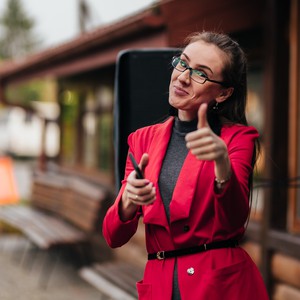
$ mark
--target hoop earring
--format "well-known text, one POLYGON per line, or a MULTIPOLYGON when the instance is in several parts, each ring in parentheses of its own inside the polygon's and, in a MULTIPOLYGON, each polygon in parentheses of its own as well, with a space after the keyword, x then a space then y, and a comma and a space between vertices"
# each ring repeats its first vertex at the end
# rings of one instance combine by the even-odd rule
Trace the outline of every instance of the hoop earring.
POLYGON ((218 108, 219 103, 217 101, 213 107, 213 110, 216 111, 218 111, 219 106, 218 108))

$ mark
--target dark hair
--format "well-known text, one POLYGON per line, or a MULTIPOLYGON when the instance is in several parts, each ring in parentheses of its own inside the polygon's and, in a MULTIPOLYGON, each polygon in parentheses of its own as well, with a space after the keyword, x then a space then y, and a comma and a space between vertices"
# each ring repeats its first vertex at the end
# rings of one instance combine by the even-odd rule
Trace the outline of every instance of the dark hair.
POLYGON ((248 125, 245 113, 246 108, 247 90, 247 60, 244 52, 238 43, 225 34, 207 31, 190 34, 186 39, 186 45, 199 41, 202 41, 206 43, 215 45, 229 57, 225 62, 225 66, 222 72, 223 80, 229 86, 234 88, 232 95, 225 101, 218 104, 218 110, 216 111, 217 115, 221 116, 234 123, 238 123, 248 125))

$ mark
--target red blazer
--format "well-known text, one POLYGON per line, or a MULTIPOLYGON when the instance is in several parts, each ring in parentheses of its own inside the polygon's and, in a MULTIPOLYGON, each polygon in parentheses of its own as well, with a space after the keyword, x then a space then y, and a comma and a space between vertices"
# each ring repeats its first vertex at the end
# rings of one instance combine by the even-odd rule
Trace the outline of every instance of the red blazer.
MULTIPOLYGON (((222 128, 221 137, 227 145, 232 167, 232 177, 221 194, 215 193, 214 184, 214 161, 199 161, 189 152, 182 167, 173 195, 170 207, 170 223, 168 223, 158 184, 159 174, 171 134, 174 120, 172 116, 166 122, 139 129, 128 137, 129 149, 139 161, 143 153, 149 153, 149 163, 145 170, 145 178, 149 179, 155 185, 157 192, 157 199, 153 204, 143 207, 132 220, 125 222, 120 221, 118 210, 118 205, 125 187, 128 174, 133 170, 131 163, 127 160, 124 181, 115 202, 108 210, 103 223, 103 234, 109 246, 113 248, 122 246, 135 234, 138 224, 138 220, 142 215, 145 226, 147 253, 184 248, 220 240, 233 239, 240 239, 244 234, 245 226, 249 213, 249 196, 248 181, 252 168, 251 164, 255 139, 259 136, 255 128, 238 125, 226 125, 222 128)), ((241 247, 210 250, 202 253, 163 260, 152 260, 147 262, 143 279, 137 285, 140 300, 171 300, 172 294, 172 285, 174 265, 177 260, 179 286, 182 300, 249 300, 256 299, 263 300, 268 298, 261 276, 257 268, 245 251, 241 247)))

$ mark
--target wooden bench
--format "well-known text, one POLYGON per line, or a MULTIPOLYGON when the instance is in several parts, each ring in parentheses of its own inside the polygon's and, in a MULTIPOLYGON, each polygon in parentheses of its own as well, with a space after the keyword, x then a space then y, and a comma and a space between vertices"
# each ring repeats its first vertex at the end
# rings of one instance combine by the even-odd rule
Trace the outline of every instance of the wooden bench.
POLYGON ((39 248, 46 250, 56 248, 82 246, 85 251, 80 250, 81 254, 85 254, 82 258, 82 263, 90 263, 93 259, 88 252, 88 246, 92 235, 96 232, 101 232, 102 219, 106 209, 105 207, 110 203, 109 195, 103 187, 76 176, 66 176, 52 172, 37 172, 34 176, 32 184, 32 193, 31 198, 28 204, 9 205, 0 207, 0 220, 14 227, 20 231, 35 245, 39 248))
POLYGON ((145 237, 143 220, 140 219, 138 228, 135 234, 127 244, 112 250, 114 258, 113 260, 100 263, 96 263, 89 266, 85 266, 79 270, 79 276, 97 289, 102 293, 110 297, 110 299, 121 300, 128 300, 137 299, 136 282, 140 281, 143 277, 144 268, 147 261, 147 255, 145 247, 145 237))
POLYGON ((97 263, 90 266, 84 267, 80 269, 79 274, 82 278, 93 286, 97 289, 111 298, 115 300, 134 300, 138 299, 136 288, 136 282, 142 279, 143 275, 143 269, 130 263, 122 262, 109 262, 101 264, 97 263))
POLYGON ((88 233, 100 230, 101 215, 103 215, 102 208, 106 199, 106 195, 104 189, 79 178, 73 177, 66 177, 55 174, 46 174, 40 173, 35 176, 32 186, 32 193, 30 205, 13 205, 5 206, 0 208, 0 219, 19 229, 35 244, 40 248, 47 249, 58 245, 85 242, 88 238, 88 233))

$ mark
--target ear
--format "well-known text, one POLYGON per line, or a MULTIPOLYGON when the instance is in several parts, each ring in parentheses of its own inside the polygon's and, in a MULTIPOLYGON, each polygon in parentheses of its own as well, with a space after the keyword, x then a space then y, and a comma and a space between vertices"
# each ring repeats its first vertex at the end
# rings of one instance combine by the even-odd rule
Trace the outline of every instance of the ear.
POLYGON ((228 87, 230 88, 226 88, 222 89, 219 95, 219 96, 216 97, 216 101, 220 103, 224 101, 228 98, 233 94, 234 88, 232 87, 228 87))

